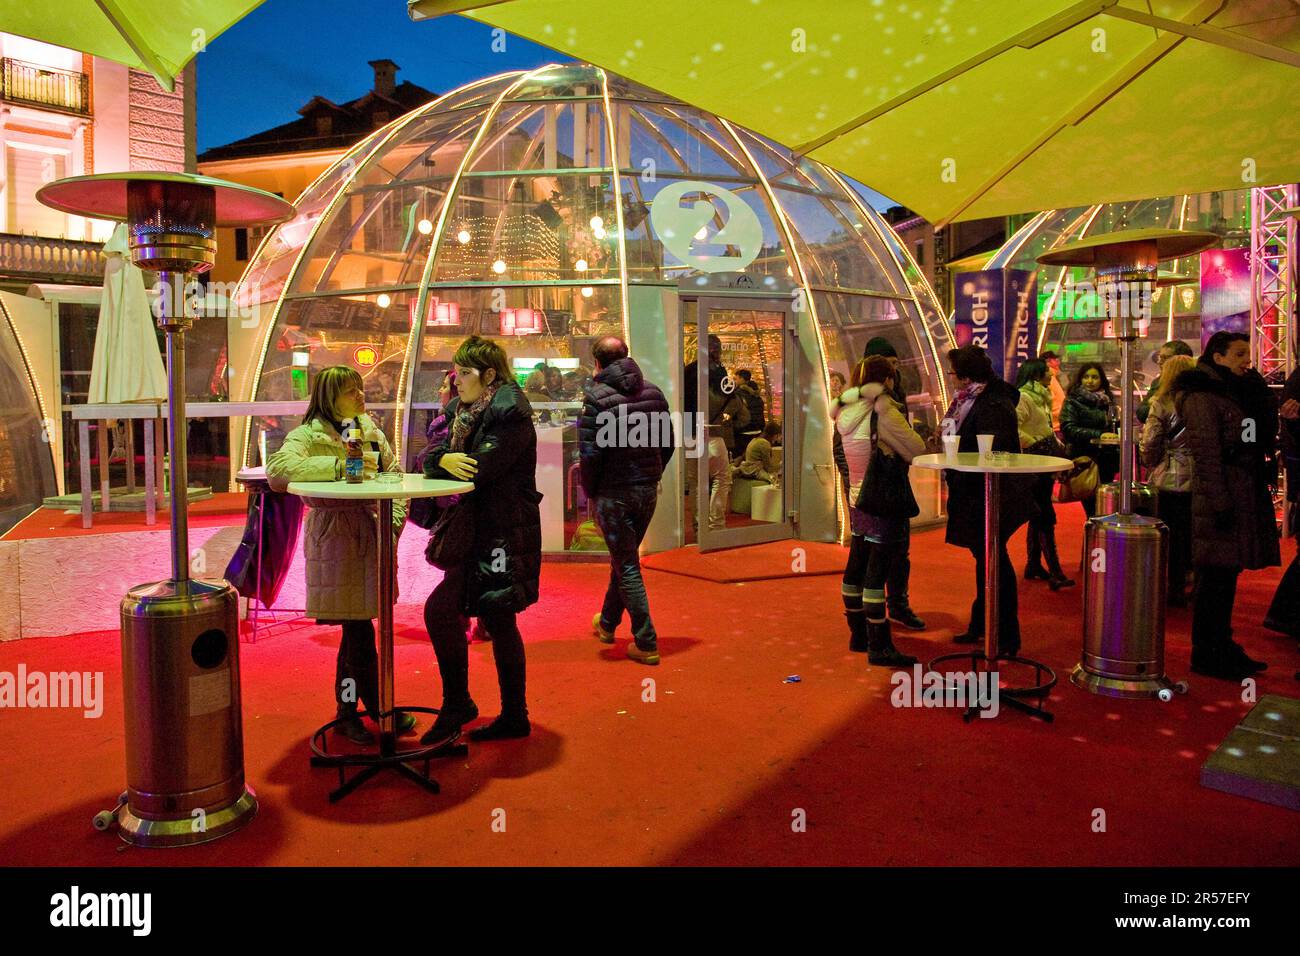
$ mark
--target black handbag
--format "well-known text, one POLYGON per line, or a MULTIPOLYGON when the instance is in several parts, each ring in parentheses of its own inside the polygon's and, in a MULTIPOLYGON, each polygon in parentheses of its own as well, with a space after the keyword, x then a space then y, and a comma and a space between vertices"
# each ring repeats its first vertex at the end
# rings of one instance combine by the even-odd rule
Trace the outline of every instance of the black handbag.
POLYGON ((1054 434, 1050 434, 1032 444, 1025 449, 1024 453, 1051 457, 1066 458, 1070 457, 1067 450, 1054 434))
POLYGON ((918 515, 920 510, 911 488, 907 464, 899 455, 885 455, 878 439, 878 414, 873 411, 870 437, 872 444, 872 453, 856 506, 863 513, 880 517, 903 518, 909 519, 918 515))
POLYGON ((475 521, 472 505, 465 501, 461 501, 443 510, 431 528, 430 539, 425 552, 426 560, 432 565, 444 571, 463 565, 471 553, 475 529, 475 521))

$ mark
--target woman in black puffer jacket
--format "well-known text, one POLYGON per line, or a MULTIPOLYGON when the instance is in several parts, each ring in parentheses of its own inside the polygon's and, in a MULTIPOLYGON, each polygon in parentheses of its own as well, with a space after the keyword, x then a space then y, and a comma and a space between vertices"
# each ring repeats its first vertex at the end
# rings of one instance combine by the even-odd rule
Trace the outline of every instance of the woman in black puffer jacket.
POLYGON ((525 654, 515 615, 538 600, 541 554, 540 494, 536 487, 536 436, 529 402, 511 376, 505 352, 494 342, 474 335, 461 344, 454 356, 457 396, 446 409, 453 425, 447 439, 428 454, 423 465, 425 477, 471 481, 476 487, 463 501, 474 510, 473 542, 466 565, 448 570, 425 604, 425 623, 434 647, 443 683, 443 701, 438 720, 424 739, 430 743, 476 718, 479 710, 469 695, 466 614, 478 617, 491 636, 502 701, 501 717, 471 734, 472 739, 485 740, 527 736, 530 732, 525 695, 525 654))
MULTIPOLYGON (((1113 481, 1119 465, 1118 446, 1098 444, 1097 439, 1117 440, 1116 425, 1116 405, 1106 374, 1099 363, 1090 362, 1080 366, 1060 412, 1060 428, 1072 458, 1089 457, 1098 464, 1098 486, 1113 481)), ((1081 501, 1087 517, 1094 517, 1096 509, 1096 494, 1081 501)))

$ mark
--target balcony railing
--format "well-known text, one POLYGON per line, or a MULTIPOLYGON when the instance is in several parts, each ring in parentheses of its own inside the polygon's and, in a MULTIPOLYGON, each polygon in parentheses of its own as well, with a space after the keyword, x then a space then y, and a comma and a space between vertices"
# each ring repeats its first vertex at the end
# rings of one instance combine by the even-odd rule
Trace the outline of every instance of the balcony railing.
POLYGON ((6 101, 89 116, 90 106, 88 76, 83 73, 46 67, 11 58, 3 58, 0 62, 0 98, 6 101))
POLYGON ((30 281, 54 281, 76 284, 97 284, 103 280, 104 260, 101 243, 0 233, 0 278, 19 278, 30 281))

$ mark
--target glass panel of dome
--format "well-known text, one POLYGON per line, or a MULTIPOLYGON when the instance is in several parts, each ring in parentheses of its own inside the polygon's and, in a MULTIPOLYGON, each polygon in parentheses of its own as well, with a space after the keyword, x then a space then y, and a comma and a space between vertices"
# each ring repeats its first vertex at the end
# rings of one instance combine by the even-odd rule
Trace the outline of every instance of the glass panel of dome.
POLYGON ((602 87, 599 69, 586 64, 565 64, 534 71, 507 96, 507 102, 533 99, 602 97, 602 87))
POLYGON ((246 271, 235 302, 242 307, 274 302, 279 296, 302 247, 308 241, 322 213, 353 172, 356 164, 377 147, 379 140, 377 132, 351 150, 343 159, 328 170, 295 201, 295 214, 293 218, 275 227, 255 254, 254 260, 246 271))
POLYGON ((509 283, 618 277, 616 222, 608 176, 590 175, 473 177, 462 179, 450 211, 435 260, 434 282, 492 282, 509 283))
POLYGON ((627 108, 632 112, 630 155, 618 157, 625 171, 641 174, 647 170, 644 164, 647 159, 653 160, 655 176, 708 176, 737 177, 748 180, 756 179, 756 175, 728 132, 703 114, 688 107, 647 104, 627 108))
POLYGON ((767 139, 743 128, 735 127, 737 134, 765 177, 770 181, 775 181, 782 177, 792 176, 793 168, 789 151, 767 139))
POLYGON ((471 163, 470 172, 475 173, 533 169, 586 168, 608 165, 603 106, 598 102, 585 101, 573 103, 554 103, 503 107, 494 118, 492 128, 485 133, 471 163))
POLYGON ((393 133, 362 166, 350 185, 351 189, 370 188, 388 186, 396 180, 420 179, 454 175, 460 166, 464 151, 480 124, 483 113, 476 111, 452 111, 416 116, 393 133))
POLYGON ((488 106, 495 102, 501 95, 506 90, 518 80, 524 71, 515 71, 486 79, 450 92, 438 100, 434 109, 438 112, 488 106))
MULTIPOLYGON (((674 282, 681 277, 716 271, 743 271, 756 277, 771 275, 794 277, 793 267, 787 257, 782 233, 774 221, 765 197, 756 184, 718 183, 703 182, 705 187, 681 193, 682 181, 666 179, 646 182, 639 177, 624 178, 624 214, 629 281, 653 282, 666 281, 674 282), (650 211, 659 193, 671 187, 683 209, 706 199, 713 208, 713 213, 690 238, 661 235, 655 221, 666 223, 663 212, 657 217, 650 211), (757 224, 756 241, 748 248, 733 242, 720 244, 708 241, 732 221, 729 207, 733 202, 747 207, 757 224)), ((737 238, 743 241, 748 238, 742 231, 737 238)), ((691 225, 697 224, 695 218, 687 218, 691 225)))
POLYGON ((773 193, 791 228, 802 263, 812 284, 832 288, 867 290, 878 292, 894 292, 894 284, 868 249, 872 239, 857 228, 854 221, 847 218, 830 198, 782 187, 773 187, 773 193))
POLYGON ((647 102, 660 102, 672 104, 680 102, 674 98, 663 93, 614 73, 607 72, 608 91, 611 98, 647 102))
POLYGON ((299 286, 317 291, 372 289, 419 282, 422 278, 442 202, 451 181, 449 177, 416 185, 349 193, 327 227, 319 230, 313 244, 313 253, 300 271, 299 286))
MULTIPOLYGON (((388 376, 379 376, 375 370, 381 367, 391 371, 394 361, 400 371, 410 334, 413 293, 398 291, 365 296, 325 296, 290 300, 284 304, 268 348, 255 398, 262 401, 285 401, 306 398, 304 389, 314 371, 333 365, 351 365, 374 383, 367 390, 378 403, 391 403, 397 398, 388 376)), ((385 420, 391 424, 391 414, 385 420)))
MULTIPOLYGON (((316 290, 332 264, 353 249, 365 255, 367 238, 373 239, 376 225, 367 225, 388 196, 387 191, 394 181, 401 181, 404 188, 418 189, 423 197, 418 201, 422 211, 414 223, 418 229, 422 219, 435 226, 442 197, 472 137, 476 124, 472 115, 458 113, 415 124, 426 149, 421 153, 406 152, 407 165, 395 171, 376 163, 366 166, 348 188, 348 193, 316 227, 311 244, 290 288, 291 293, 316 290), (368 237, 363 230, 372 230, 368 237)), ((330 282, 329 288, 346 288, 338 282, 330 282)), ((426 233, 419 232, 422 241, 426 233)))

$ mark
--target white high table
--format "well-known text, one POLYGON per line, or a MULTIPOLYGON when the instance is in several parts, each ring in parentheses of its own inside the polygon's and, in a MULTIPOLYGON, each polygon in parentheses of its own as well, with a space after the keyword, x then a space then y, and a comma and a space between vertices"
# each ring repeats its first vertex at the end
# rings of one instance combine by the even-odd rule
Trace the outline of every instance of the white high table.
MULTIPOLYGON (((997 673, 999 660, 1008 660, 1034 667, 1036 671, 1036 684, 1028 689, 1000 688, 999 697, 1016 708, 1048 721, 1053 715, 1042 708, 1042 702, 1056 681, 1056 675, 1044 664, 1024 657, 1000 655, 998 646, 1000 555, 1000 477, 1005 474, 1020 475, 1053 473, 1070 470, 1071 460, 1050 456, 996 452, 986 457, 977 452, 967 452, 950 457, 945 454, 928 454, 912 459, 912 467, 983 474, 985 485, 985 513, 984 650, 939 656, 929 663, 928 669, 935 670, 935 665, 949 660, 968 659, 972 664, 972 672, 982 660, 987 671, 997 673), (1025 704, 1021 697, 1038 698, 1038 707, 1025 704), (1044 672, 1050 677, 1045 683, 1042 678, 1044 672)), ((979 708, 968 708, 965 716, 968 721, 979 708)))
MULTIPOLYGON (((473 492, 473 483, 426 478, 413 474, 402 474, 400 481, 389 482, 372 479, 355 484, 344 481, 290 482, 288 492, 302 497, 378 502, 378 534, 379 552, 378 585, 379 623, 378 636, 380 714, 376 715, 381 729, 379 754, 330 754, 326 748, 325 735, 338 721, 332 721, 315 732, 312 743, 312 766, 338 767, 340 786, 330 794, 330 802, 336 802, 387 767, 393 769, 435 794, 439 791, 438 784, 428 776, 429 760, 435 756, 448 755, 460 732, 429 746, 399 751, 396 747, 393 669, 393 608, 395 601, 395 552, 392 502, 397 499, 436 497, 473 492), (345 781, 344 770, 348 765, 364 768, 345 781), (424 774, 419 774, 406 764, 423 760, 424 774)), ((405 707, 402 711, 438 712, 429 708, 405 707)))

